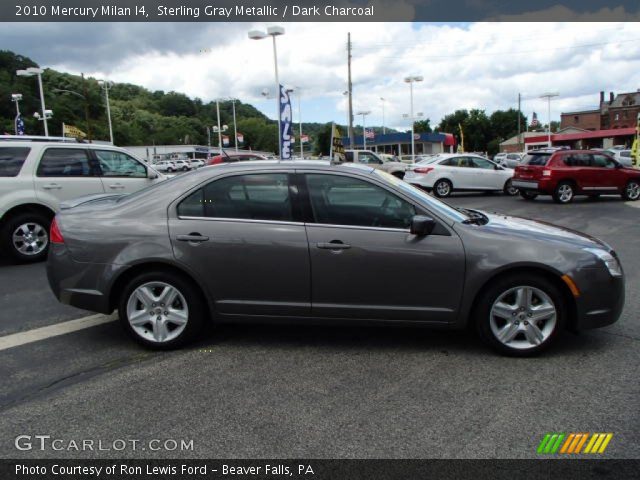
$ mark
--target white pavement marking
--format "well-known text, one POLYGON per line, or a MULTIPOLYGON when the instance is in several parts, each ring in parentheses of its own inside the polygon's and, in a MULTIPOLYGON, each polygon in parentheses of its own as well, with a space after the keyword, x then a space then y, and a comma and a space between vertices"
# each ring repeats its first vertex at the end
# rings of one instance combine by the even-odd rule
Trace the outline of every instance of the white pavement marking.
POLYGON ((640 201, 629 201, 625 202, 626 205, 631 207, 640 208, 640 201))
POLYGON ((12 334, 0 337, 0 351, 62 335, 92 327, 111 322, 118 318, 114 315, 109 316, 100 314, 89 316, 52 325, 12 334))

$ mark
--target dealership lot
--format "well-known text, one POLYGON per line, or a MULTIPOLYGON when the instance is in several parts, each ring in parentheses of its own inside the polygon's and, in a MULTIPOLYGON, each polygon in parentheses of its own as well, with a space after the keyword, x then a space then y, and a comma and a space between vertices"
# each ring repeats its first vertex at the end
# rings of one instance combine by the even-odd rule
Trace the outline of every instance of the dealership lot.
MULTIPOLYGON (((0 454, 7 458, 122 456, 119 451, 15 450, 14 439, 19 435, 52 435, 63 448, 72 440, 102 440, 107 447, 117 439, 194 439, 193 451, 126 451, 125 456, 163 458, 189 457, 486 458, 534 457, 540 438, 549 431, 614 432, 606 457, 640 458, 640 388, 636 374, 640 365, 638 310, 640 209, 613 196, 593 201, 580 198, 570 205, 558 206, 547 197, 530 202, 502 195, 453 195, 450 204, 531 217, 589 233, 610 243, 619 253, 626 276, 626 307, 620 320, 609 328, 566 335, 551 351, 535 359, 500 358, 467 333, 410 329, 283 326, 226 326, 213 330, 197 344, 178 352, 160 353, 143 350, 128 339, 116 321, 0 351, 0 408, 2 412, 0 454)), ((43 264, 13 265, 5 260, 0 267, 1 337, 88 316, 88 312, 58 304, 47 285, 43 264)))

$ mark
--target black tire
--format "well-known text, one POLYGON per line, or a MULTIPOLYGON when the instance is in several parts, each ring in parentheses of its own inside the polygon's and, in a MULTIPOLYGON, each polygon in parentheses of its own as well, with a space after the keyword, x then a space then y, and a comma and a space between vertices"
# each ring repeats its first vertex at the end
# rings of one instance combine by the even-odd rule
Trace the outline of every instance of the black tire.
POLYGON ((441 179, 436 181, 433 187, 433 192, 435 196, 441 198, 448 197, 451 193, 453 189, 452 185, 450 181, 445 179, 441 179))
MULTIPOLYGON (((517 357, 524 357, 536 355, 545 350, 555 342, 559 335, 564 331, 567 320, 568 310, 564 296, 558 287, 543 276, 536 274, 517 273, 504 276, 490 283, 482 292, 476 304, 475 310, 472 314, 477 333, 484 343, 501 354, 517 357), (517 287, 532 287, 545 293, 551 300, 556 310, 555 319, 555 326, 550 322, 548 334, 540 344, 526 348, 516 348, 508 345, 499 340, 493 332, 491 309, 495 302, 506 292, 517 287)), ((526 339, 525 331, 520 332, 513 338, 514 342, 521 342, 526 339)), ((525 326, 527 322, 527 313, 523 312, 519 328, 530 328, 525 326)), ((545 329, 541 322, 537 327, 545 329)), ((493 322, 497 324, 500 318, 496 318, 493 322)))
POLYGON ((168 173, 172 173, 174 171, 172 167, 168 167, 167 170, 168 173))
POLYGON ((525 200, 530 201, 534 200, 538 195, 537 193, 523 190, 520 190, 519 193, 521 197, 525 200))
MULTIPOLYGON (((177 348, 193 340, 203 329, 205 322, 207 310, 205 301, 196 285, 188 279, 175 273, 159 271, 151 271, 138 275, 130 280, 122 291, 121 296, 118 300, 118 312, 122 326, 135 341, 148 348, 159 350, 168 350, 177 348), (129 321, 127 313, 128 302, 134 291, 139 287, 154 282, 161 282, 171 286, 178 290, 186 303, 188 311, 187 321, 183 330, 175 338, 161 342, 145 338, 135 330, 129 321)), ((152 331, 151 320, 147 326, 141 325, 141 329, 152 331)), ((159 310, 170 307, 158 304, 153 304, 153 308, 157 305, 159 310)), ((182 301, 178 298, 176 301, 181 305, 182 301)), ((176 306, 175 301, 172 305, 176 306)))
POLYGON ((187 170, 188 172, 189 168, 185 166, 181 169, 186 172, 187 170))
POLYGON ((572 182, 568 181, 559 182, 554 191, 552 196, 554 201, 559 204, 568 204, 572 202, 575 196, 575 186, 572 182))
POLYGON ((510 180, 509 178, 505 183, 504 187, 503 188, 503 192, 505 195, 514 196, 518 194, 519 190, 515 187, 513 187, 511 178, 510 180))
POLYGON ((3 225, 0 235, 3 250, 9 254, 11 258, 20 263, 30 263, 42 261, 46 259, 49 247, 49 232, 51 220, 45 215, 35 212, 31 213, 25 212, 9 218, 3 225), (25 244, 16 244, 13 239, 14 233, 19 233, 17 229, 24 230, 19 228, 24 225, 27 225, 29 230, 33 234, 37 231, 41 233, 44 232, 43 235, 35 235, 33 239, 38 238, 35 249, 43 249, 36 253, 28 253, 33 252, 34 248, 28 248, 25 253, 18 249, 25 244), (38 226, 41 230, 34 226, 38 226))
POLYGON ((625 187, 622 193, 622 198, 627 201, 637 201, 640 197, 640 180, 633 179, 628 182, 625 187))

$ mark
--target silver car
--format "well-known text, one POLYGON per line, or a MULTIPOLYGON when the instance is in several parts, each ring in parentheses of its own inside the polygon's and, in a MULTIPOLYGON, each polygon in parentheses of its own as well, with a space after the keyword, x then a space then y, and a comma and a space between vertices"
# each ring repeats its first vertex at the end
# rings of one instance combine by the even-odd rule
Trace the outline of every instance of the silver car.
POLYGON ((47 270, 51 288, 60 302, 107 314, 116 309, 125 328, 136 341, 153 348, 174 348, 197 336, 206 322, 234 322, 262 320, 303 322, 386 323, 457 329, 472 325, 484 341, 502 353, 521 356, 537 353, 550 345, 565 328, 586 329, 609 325, 617 320, 624 306, 624 276, 615 252, 604 242, 575 232, 526 219, 453 208, 385 172, 360 165, 303 161, 291 162, 237 162, 198 170, 126 196, 95 196, 68 202, 53 222, 47 270))

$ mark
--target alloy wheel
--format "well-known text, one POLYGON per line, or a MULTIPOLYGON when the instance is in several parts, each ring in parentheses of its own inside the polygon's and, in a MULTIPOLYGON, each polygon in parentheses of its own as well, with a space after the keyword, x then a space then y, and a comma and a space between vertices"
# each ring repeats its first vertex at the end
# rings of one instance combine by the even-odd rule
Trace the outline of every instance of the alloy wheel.
POLYGON ((557 310, 555 304, 545 292, 537 288, 529 286, 518 286, 501 293, 493 304, 490 311, 490 325, 491 331, 497 340, 504 345, 511 348, 521 350, 532 349, 546 342, 554 331, 557 323, 557 310))
POLYGON ((440 181, 436 186, 436 191, 439 196, 443 196, 444 197, 449 195, 451 188, 448 182, 444 181, 440 181))
POLYGON ((640 196, 640 184, 636 182, 629 182, 627 186, 626 187, 626 197, 630 200, 637 200, 640 196))
POLYGON ((566 184, 562 184, 558 189, 558 196, 561 202, 564 203, 569 202, 573 197, 573 189, 570 185, 566 184))
POLYGON ((33 222, 29 222, 20 225, 13 231, 12 239, 14 248, 23 255, 30 256, 38 255, 46 249, 48 245, 48 234, 45 228, 40 224, 33 222))
POLYGON ((127 319, 134 332, 145 340, 160 343, 168 342, 176 338, 184 331, 189 319, 189 309, 184 296, 176 287, 164 282, 157 281, 143 284, 134 289, 128 300, 126 308, 127 319))

